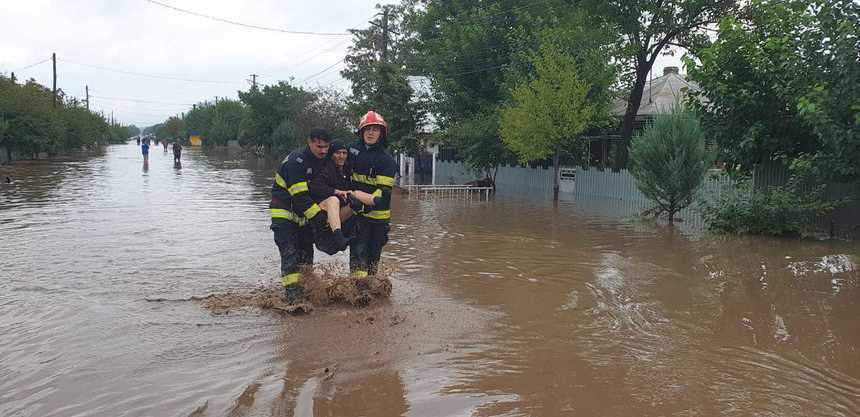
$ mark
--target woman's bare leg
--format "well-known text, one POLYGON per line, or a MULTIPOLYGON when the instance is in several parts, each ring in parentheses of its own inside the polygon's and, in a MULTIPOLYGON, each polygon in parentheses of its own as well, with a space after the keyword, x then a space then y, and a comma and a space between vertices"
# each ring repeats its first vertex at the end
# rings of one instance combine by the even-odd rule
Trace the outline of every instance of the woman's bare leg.
POLYGON ((326 211, 327 215, 327 220, 332 232, 341 228, 340 202, 339 198, 335 196, 331 196, 322 201, 319 205, 322 209, 326 211))

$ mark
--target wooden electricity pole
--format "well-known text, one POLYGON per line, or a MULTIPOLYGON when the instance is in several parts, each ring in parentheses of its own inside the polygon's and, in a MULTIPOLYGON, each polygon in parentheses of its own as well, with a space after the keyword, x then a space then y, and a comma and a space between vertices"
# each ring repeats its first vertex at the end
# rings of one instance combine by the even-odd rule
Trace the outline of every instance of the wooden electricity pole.
POLYGON ((56 54, 52 52, 53 72, 53 106, 56 107, 57 103, 57 83, 56 60, 56 54))
POLYGON ((89 98, 88 85, 85 85, 86 101, 86 109, 89 110, 90 101, 89 98))

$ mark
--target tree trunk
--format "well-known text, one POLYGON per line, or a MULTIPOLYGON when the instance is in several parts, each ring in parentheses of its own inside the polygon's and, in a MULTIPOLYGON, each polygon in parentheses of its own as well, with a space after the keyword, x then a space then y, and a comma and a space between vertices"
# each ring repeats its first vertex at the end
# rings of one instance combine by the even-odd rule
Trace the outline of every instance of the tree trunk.
POLYGON ((622 125, 621 134, 622 139, 621 148, 618 153, 615 162, 614 170, 618 171, 627 167, 628 163, 628 150, 633 131, 633 127, 640 104, 648 74, 653 64, 643 57, 637 58, 638 63, 636 71, 636 78, 627 102, 627 106, 622 125))
POLYGON ((559 169, 560 171, 559 162, 559 153, 560 155, 559 149, 556 149, 553 158, 553 175, 554 173, 553 181, 554 185, 553 186, 553 201, 558 201, 560 184, 559 183, 559 169))

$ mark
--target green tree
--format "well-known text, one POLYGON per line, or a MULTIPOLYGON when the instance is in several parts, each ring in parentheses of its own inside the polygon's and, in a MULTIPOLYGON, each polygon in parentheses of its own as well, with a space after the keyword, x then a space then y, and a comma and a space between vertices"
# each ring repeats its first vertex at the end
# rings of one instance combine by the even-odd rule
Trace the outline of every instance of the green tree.
POLYGON ((627 105, 622 123, 621 133, 624 143, 616 161, 616 170, 627 166, 627 150, 632 137, 635 118, 638 111, 648 76, 656 60, 661 53, 665 53, 673 47, 698 48, 708 42, 706 31, 721 17, 733 13, 737 7, 738 0, 656 0, 640 1, 618 0, 585 0, 579 5, 591 15, 591 24, 596 27, 612 28, 617 37, 614 58, 628 70, 622 73, 621 85, 627 88, 629 92, 626 96, 627 105))
MULTIPOLYGON (((543 46, 534 60, 535 78, 516 87, 513 91, 511 104, 501 109, 500 132, 502 140, 519 158, 521 162, 537 161, 552 155, 555 178, 554 194, 557 199, 559 185, 558 180, 559 156, 563 149, 573 147, 576 140, 587 128, 606 119, 608 108, 608 98, 591 92, 600 90, 600 86, 590 83, 575 59, 550 42, 543 46)), ((607 73, 598 69, 592 73, 607 73)), ((592 65, 602 65, 599 61, 592 65)))
POLYGON ((536 50, 542 28, 558 22, 550 16, 563 13, 551 1, 542 3, 540 8, 523 5, 521 1, 509 0, 487 2, 476 0, 453 2, 424 1, 407 19, 407 27, 415 33, 412 50, 419 51, 406 63, 410 72, 427 76, 430 80, 432 92, 428 109, 434 114, 439 130, 435 135, 446 145, 453 146, 466 163, 493 179, 500 163, 513 161, 511 154, 504 146, 499 135, 499 107, 507 98, 511 88, 519 79, 511 79, 511 74, 528 71, 530 54, 525 51, 536 50))
POLYGON ((704 137, 700 124, 694 113, 676 107, 671 113, 657 115, 641 134, 637 135, 631 143, 630 151, 631 163, 631 173, 636 180, 638 189, 647 197, 656 204, 654 211, 656 216, 666 213, 671 225, 674 221, 675 214, 692 203, 693 198, 713 160, 706 148, 704 137))
POLYGON ((748 172, 758 163, 776 160, 791 162, 805 161, 802 165, 811 167, 819 177, 846 180, 860 180, 860 83, 860 51, 857 40, 860 35, 860 5, 852 1, 794 0, 783 1, 755 0, 750 3, 741 18, 728 17, 721 21, 718 37, 710 46, 694 52, 700 64, 688 59, 689 75, 702 86, 702 92, 690 103, 700 111, 706 131, 717 143, 721 158, 733 171, 748 172))
POLYGON ((349 103, 355 121, 371 108, 384 116, 390 127, 388 142, 395 150, 401 150, 414 155, 419 151, 417 136, 418 129, 423 125, 426 114, 423 101, 415 98, 415 93, 408 80, 407 64, 413 52, 410 48, 413 43, 409 38, 413 35, 406 26, 408 15, 414 11, 408 4, 378 6, 379 12, 368 28, 350 30, 354 37, 353 44, 349 49, 345 59, 346 67, 341 73, 344 77, 352 82, 352 96, 349 103))
POLYGON ((247 112, 241 124, 240 131, 240 139, 244 144, 260 145, 279 153, 284 153, 300 145, 312 127, 307 121, 309 117, 307 109, 317 99, 314 94, 301 88, 290 85, 288 81, 280 81, 276 84, 266 85, 261 88, 253 88, 246 92, 239 92, 240 99, 247 107, 247 112))

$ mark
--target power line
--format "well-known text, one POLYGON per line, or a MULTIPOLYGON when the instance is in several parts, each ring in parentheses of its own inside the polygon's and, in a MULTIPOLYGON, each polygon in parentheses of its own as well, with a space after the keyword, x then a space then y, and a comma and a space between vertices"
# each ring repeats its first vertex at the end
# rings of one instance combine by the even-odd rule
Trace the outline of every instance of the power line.
POLYGON ((244 23, 227 19, 212 16, 184 9, 180 8, 154 0, 146 0, 147 2, 176 11, 207 19, 238 26, 248 28, 266 31, 293 34, 324 36, 349 36, 349 33, 336 33, 324 32, 302 31, 287 30, 244 23))
MULTIPOLYGON (((322 55, 328 52, 335 50, 343 44, 349 41, 349 39, 346 39, 328 48, 322 49, 317 53, 307 57, 307 58, 297 63, 288 65, 268 72, 274 72, 291 68, 295 68, 301 66, 322 55)), ((271 78, 274 76, 268 75, 263 75, 259 78, 271 78)))
POLYGON ((16 72, 23 71, 25 70, 44 63, 49 61, 53 58, 50 57, 35 63, 26 66, 12 71, 12 72, 16 72))
POLYGON ((303 84, 312 79, 330 70, 336 66, 344 62, 344 58, 343 58, 338 61, 322 70, 310 76, 299 82, 297 83, 299 84, 303 84))
POLYGON ((81 66, 99 69, 105 71, 119 73, 129 75, 171 80, 177 81, 201 83, 216 84, 243 84, 238 82, 223 81, 217 80, 208 80, 192 79, 168 76, 133 72, 94 65, 72 61, 65 59, 58 59, 59 61, 81 66))
POLYGON ((187 106, 191 106, 194 104, 188 103, 182 103, 168 102, 145 100, 125 98, 108 97, 93 95, 89 97, 104 100, 124 101, 140 103, 158 104, 167 105, 187 106))

